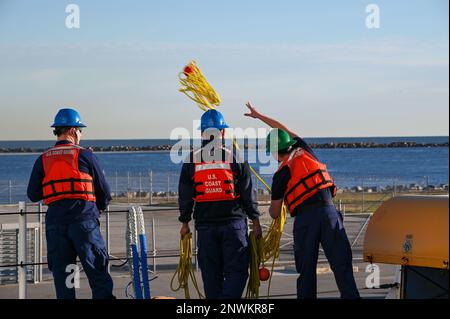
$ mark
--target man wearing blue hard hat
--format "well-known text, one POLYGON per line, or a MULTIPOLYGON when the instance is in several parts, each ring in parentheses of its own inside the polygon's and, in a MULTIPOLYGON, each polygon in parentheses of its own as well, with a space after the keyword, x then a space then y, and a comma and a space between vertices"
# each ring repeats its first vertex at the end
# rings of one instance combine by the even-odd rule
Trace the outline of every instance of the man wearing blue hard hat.
POLYGON ((189 223, 193 214, 198 235, 198 256, 206 297, 210 299, 226 298, 235 299, 241 298, 248 277, 249 255, 249 246, 247 232, 247 217, 252 220, 253 230, 258 238, 262 233, 259 221, 259 212, 252 188, 252 182, 248 163, 239 161, 234 151, 227 149, 224 144, 224 130, 228 127, 221 113, 215 110, 208 110, 201 118, 202 145, 200 149, 191 152, 189 159, 183 165, 179 182, 179 204, 180 214, 179 221, 183 223, 180 232, 182 236, 190 233, 189 223))
POLYGON ((57 137, 57 142, 53 147, 47 150, 36 160, 30 178, 27 191, 29 199, 34 202, 43 200, 44 204, 48 205, 46 216, 46 234, 48 267, 52 271, 57 299, 72 299, 76 298, 75 285, 67 277, 73 274, 78 257, 87 276, 94 299, 108 299, 115 298, 112 293, 113 287, 113 281, 108 272, 108 254, 100 231, 98 219, 101 211, 105 210, 111 198, 110 193, 110 188, 106 181, 96 156, 89 150, 79 146, 84 125, 78 112, 69 108, 59 110, 52 126, 57 137))

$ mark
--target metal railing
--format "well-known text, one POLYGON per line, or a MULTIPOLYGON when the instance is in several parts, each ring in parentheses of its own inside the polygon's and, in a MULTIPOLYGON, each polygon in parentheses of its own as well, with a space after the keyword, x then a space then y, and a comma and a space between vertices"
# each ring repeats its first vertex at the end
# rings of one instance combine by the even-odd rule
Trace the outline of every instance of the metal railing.
MULTIPOLYGON (((42 204, 25 204, 25 202, 20 202, 14 206, 8 205, 2 207, 9 212, 0 213, 0 223, 4 223, 6 216, 17 216, 19 220, 18 250, 17 264, 0 265, 0 269, 6 267, 17 267, 20 297, 26 296, 26 267, 37 267, 38 275, 38 282, 43 280, 43 271, 48 262, 44 262, 45 244, 43 237, 45 224, 43 216, 47 212, 42 204), (27 217, 31 218, 32 215, 39 225, 38 242, 39 251, 38 258, 32 263, 27 261, 27 243, 25 230, 28 223, 27 217)), ((157 197, 153 198, 150 196, 144 203, 148 205, 148 199, 154 205, 143 207, 143 212, 147 214, 154 214, 145 220, 150 233, 148 237, 149 245, 149 270, 155 274, 159 265, 158 259, 163 260, 167 258, 161 265, 170 261, 168 259, 179 257, 178 239, 166 235, 173 234, 178 237, 178 205, 155 206, 155 204, 163 205, 168 202, 166 197, 157 197), (158 221, 159 217, 163 221, 158 221)), ((361 240, 374 211, 386 200, 404 191, 400 188, 394 187, 384 192, 368 192, 364 190, 339 194, 335 202, 337 209, 343 213, 345 227, 352 247, 354 261, 362 261, 362 247, 361 240)), ((130 204, 126 203, 122 206, 115 204, 110 207, 100 216, 102 231, 104 235, 106 247, 111 262, 119 262, 109 264, 108 272, 113 267, 119 269, 127 264, 128 258, 124 249, 125 217, 130 205, 140 205, 139 201, 129 200, 130 204)), ((281 240, 280 249, 280 256, 277 265, 289 265, 294 264, 293 241, 292 230, 293 219, 288 218, 281 240)), ((266 194, 255 183, 261 210, 269 205, 270 196, 266 194)), ((195 269, 199 269, 197 258, 197 238, 195 228, 193 228, 193 260, 195 269)), ((266 220, 262 217, 261 224, 264 229, 269 227, 270 219, 266 220)), ((320 250, 319 264, 327 262, 322 250, 320 250)), ((152 180, 153 174, 149 174, 149 186, 152 190, 152 180)))
MULTIPOLYGON (((42 281, 42 270, 43 266, 48 265, 48 262, 44 262, 42 244, 43 229, 44 225, 42 215, 45 214, 42 204, 27 204, 24 202, 18 202, 17 211, 11 211, 4 213, 0 213, 0 217, 13 216, 18 216, 18 223, 19 227, 17 241, 17 263, 1 264, 0 268, 4 268, 17 267, 17 274, 19 289, 19 299, 26 298, 27 292, 27 281, 26 275, 28 267, 35 267, 39 274, 35 283, 42 281), (38 216, 39 233, 38 237, 39 245, 39 252, 38 256, 34 262, 29 262, 27 254, 27 234, 26 230, 29 224, 28 219, 31 216, 38 216)), ((120 261, 122 264, 115 265, 108 262, 108 270, 110 273, 112 267, 121 267, 126 265, 129 259, 126 252, 116 254, 112 254, 111 245, 111 236, 112 232, 111 225, 111 216, 118 214, 127 214, 131 209, 118 209, 112 210, 109 208, 103 213, 105 223, 104 232, 106 249, 109 255, 109 261, 120 261)), ((149 253, 147 257, 151 262, 151 268, 148 270, 155 274, 157 270, 157 258, 178 258, 180 253, 174 253, 175 249, 158 249, 157 240, 157 231, 156 233, 157 224, 153 216, 150 220, 150 227, 151 235, 149 238, 151 242, 149 253)), ((194 266, 198 271, 196 232, 194 229, 194 266)), ((167 208, 147 209, 142 212, 147 213, 171 211, 175 209, 168 207, 167 208)), ((121 228, 125 230, 125 223, 121 228)))
MULTIPOLYGON (((129 204, 134 203, 139 203, 145 205, 152 205, 156 203, 165 203, 177 201, 178 195, 179 171, 163 172, 159 172, 151 170, 145 172, 120 172, 106 173, 105 176, 111 188, 113 200, 116 202, 129 204)), ((431 193, 438 191, 448 194, 448 184, 436 186, 430 185, 428 176, 423 176, 425 177, 410 185, 403 183, 394 177, 391 180, 390 184, 383 187, 375 186, 378 182, 368 177, 363 179, 335 179, 339 189, 347 194, 352 192, 353 196, 352 200, 342 200, 342 211, 361 212, 367 212, 371 205, 375 194, 390 196, 394 196, 398 193, 413 192, 431 193), (357 185, 350 187, 342 187, 342 185, 357 185)), ((26 201, 26 181, 5 180, 0 182, 0 204, 13 204, 19 201, 26 201)), ((253 185, 258 200, 265 200, 269 199, 269 193, 258 179, 253 177, 253 185)), ((273 175, 262 175, 262 178, 270 185, 273 175)))
MULTIPOLYGON (((40 274, 39 281, 43 278, 42 274, 43 268, 48 263, 44 261, 42 240, 44 223, 42 217, 46 213, 42 204, 27 204, 21 201, 14 211, 0 213, 0 217, 13 216, 18 216, 19 221, 18 252, 17 264, 0 265, 0 268, 16 266, 18 270, 19 298, 26 298, 26 279, 27 267, 37 267, 40 274), (36 262, 29 262, 26 252, 27 248, 26 232, 28 220, 32 216, 37 216, 39 223, 39 246, 40 252, 36 262)), ((147 219, 147 226, 152 235, 148 237, 150 242, 148 258, 150 262, 149 271, 156 274, 158 266, 157 260, 167 258, 179 258, 178 240, 158 240, 159 235, 166 235, 174 230, 178 234, 179 221, 175 220, 171 223, 169 219, 179 215, 171 215, 177 208, 175 207, 145 207, 143 212, 147 214, 156 214, 147 219), (157 218, 163 218, 161 222, 157 224, 157 218), (173 244, 173 247, 168 244, 173 244)), ((120 234, 125 232, 126 225, 124 215, 129 212, 129 207, 125 209, 107 209, 101 217, 103 221, 103 231, 110 262, 118 261, 120 264, 109 263, 107 271, 111 271, 111 267, 120 268, 126 265, 129 259, 125 250, 119 248, 113 242, 123 245, 124 239, 120 234), (120 223, 119 227, 115 227, 114 223, 120 223)), ((362 237, 372 214, 346 213, 344 220, 354 254, 354 261, 362 260, 362 250, 358 243, 362 237), (355 228, 354 224, 358 224, 355 228)), ((292 219, 288 219, 281 240, 280 257, 276 264, 286 266, 295 264, 293 250, 292 219)), ((197 258, 197 238, 195 228, 193 234, 193 261, 195 269, 199 270, 197 258)), ((326 263, 327 261, 322 251, 318 263, 326 263)), ((268 223, 262 222, 263 228, 268 228, 268 223)), ((263 207, 268 205, 260 205, 263 207)))

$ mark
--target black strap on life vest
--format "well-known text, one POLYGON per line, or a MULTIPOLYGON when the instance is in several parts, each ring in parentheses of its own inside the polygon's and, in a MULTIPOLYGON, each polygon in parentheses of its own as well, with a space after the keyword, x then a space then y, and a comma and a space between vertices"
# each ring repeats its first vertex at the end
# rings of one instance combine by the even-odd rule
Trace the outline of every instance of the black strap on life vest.
POLYGON ((46 183, 42 184, 42 188, 43 188, 50 185, 53 193, 49 195, 43 197, 44 200, 53 197, 61 195, 67 195, 72 194, 76 195, 80 194, 95 195, 95 192, 83 191, 75 191, 75 187, 74 184, 75 182, 90 183, 92 184, 92 189, 94 189, 93 180, 87 179, 83 179, 67 178, 69 179, 52 180, 46 183), (58 192, 56 191, 55 184, 60 183, 66 183, 68 182, 72 183, 71 184, 71 189, 70 191, 58 192))
POLYGON ((333 182, 332 180, 327 180, 323 174, 326 170, 324 170, 319 169, 299 180, 291 189, 286 192, 285 197, 286 197, 292 192, 301 184, 303 184, 306 190, 296 197, 290 202, 288 202, 288 208, 290 208, 293 204, 299 200, 307 194, 319 188, 323 185, 330 183, 334 183, 333 182), (309 187, 305 181, 317 175, 320 175, 322 181, 312 187, 309 187))

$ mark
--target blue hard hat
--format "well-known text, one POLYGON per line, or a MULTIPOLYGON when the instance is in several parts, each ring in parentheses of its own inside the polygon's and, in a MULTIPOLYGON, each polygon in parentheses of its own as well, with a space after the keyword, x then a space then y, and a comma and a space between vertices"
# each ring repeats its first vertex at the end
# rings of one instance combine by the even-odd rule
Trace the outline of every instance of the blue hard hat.
POLYGON ((222 114, 218 111, 214 109, 210 109, 203 114, 201 118, 201 124, 200 128, 202 132, 203 131, 207 129, 213 128, 221 130, 229 127, 226 123, 222 114))
POLYGON ((68 108, 63 108, 65 109, 60 109, 55 117, 54 122, 54 124, 50 127, 87 127, 82 122, 81 118, 79 114, 76 110, 68 108))

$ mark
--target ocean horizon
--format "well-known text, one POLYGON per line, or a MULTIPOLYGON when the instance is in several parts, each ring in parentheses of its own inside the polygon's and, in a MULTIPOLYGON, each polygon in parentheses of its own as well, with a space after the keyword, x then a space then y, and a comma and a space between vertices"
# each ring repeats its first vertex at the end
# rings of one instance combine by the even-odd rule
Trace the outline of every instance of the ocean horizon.
MULTIPOLYGON (((433 143, 440 144, 449 142, 449 136, 388 136, 386 137, 304 137, 304 140, 308 143, 314 144, 341 143, 370 143, 385 144, 401 142, 413 142, 422 144, 433 143)), ((82 139, 80 145, 86 147, 101 147, 122 146, 143 147, 148 146, 173 145, 182 140, 180 139, 82 139)), ((20 148, 43 149, 53 145, 55 141, 54 139, 50 139, 46 140, 0 140, 0 148, 20 148)), ((258 144, 264 144, 266 139, 258 140, 258 144)), ((245 141, 242 139, 237 139, 240 144, 245 141)))

